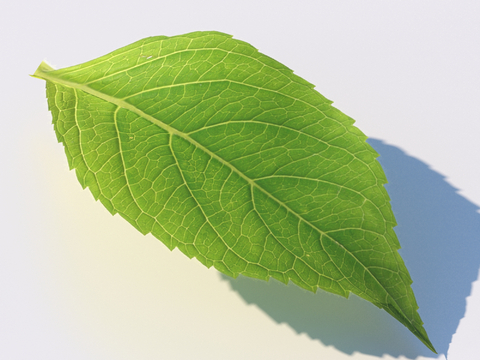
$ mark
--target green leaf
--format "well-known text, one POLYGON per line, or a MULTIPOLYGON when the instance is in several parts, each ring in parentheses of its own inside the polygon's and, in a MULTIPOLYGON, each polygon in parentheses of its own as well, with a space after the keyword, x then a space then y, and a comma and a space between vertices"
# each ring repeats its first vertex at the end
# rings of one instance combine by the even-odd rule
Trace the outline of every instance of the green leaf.
POLYGON ((245 43, 219 32, 196 32, 179 36, 146 38, 87 63, 59 70, 42 63, 33 76, 46 80, 48 102, 58 140, 64 144, 70 168, 75 169, 79 181, 113 214, 118 213, 144 234, 151 233, 171 249, 178 248, 188 256, 233 277, 240 274, 266 280, 271 277, 285 283, 289 281, 314 292, 318 288, 346 297, 352 292, 385 310, 403 324, 434 352, 419 316, 408 271, 397 251, 400 246, 393 229, 396 224, 384 185, 386 178, 376 158, 378 154, 365 142, 366 136, 353 126, 354 120, 332 107, 331 102, 315 91, 313 85, 293 74, 291 70, 245 43))

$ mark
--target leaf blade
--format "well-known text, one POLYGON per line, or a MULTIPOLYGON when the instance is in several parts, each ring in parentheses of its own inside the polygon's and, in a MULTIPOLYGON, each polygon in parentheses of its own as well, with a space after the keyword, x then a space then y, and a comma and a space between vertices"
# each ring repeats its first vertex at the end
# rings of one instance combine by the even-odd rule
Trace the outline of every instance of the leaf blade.
POLYGON ((352 292, 383 308, 408 328, 434 352, 421 321, 410 285, 411 279, 398 253, 399 244, 394 232, 395 220, 383 185, 386 181, 373 149, 363 141, 367 138, 353 126, 353 120, 336 109, 306 81, 298 77, 289 69, 247 44, 220 33, 204 32, 172 37, 158 37, 145 39, 85 64, 60 70, 52 70, 42 64, 34 75, 47 80, 47 92, 58 139, 64 143, 71 168, 75 168, 80 181, 113 213, 118 212, 144 234, 151 232, 171 249, 177 247, 187 255, 232 276, 240 274, 266 279, 273 277, 285 283, 290 280, 313 292, 317 287, 345 296, 352 292))

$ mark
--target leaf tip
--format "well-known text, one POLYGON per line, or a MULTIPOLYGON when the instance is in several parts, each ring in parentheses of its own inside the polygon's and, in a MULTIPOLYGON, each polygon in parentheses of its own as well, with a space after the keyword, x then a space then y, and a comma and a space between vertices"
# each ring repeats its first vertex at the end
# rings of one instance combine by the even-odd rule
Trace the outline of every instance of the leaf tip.
POLYGON ((33 75, 29 75, 36 78, 44 79, 44 77, 42 75, 47 72, 55 70, 49 63, 44 60, 43 60, 33 75))
POLYGON ((435 348, 431 342, 428 337, 425 339, 420 339, 427 347, 429 349, 436 354, 438 354, 438 353, 435 348))

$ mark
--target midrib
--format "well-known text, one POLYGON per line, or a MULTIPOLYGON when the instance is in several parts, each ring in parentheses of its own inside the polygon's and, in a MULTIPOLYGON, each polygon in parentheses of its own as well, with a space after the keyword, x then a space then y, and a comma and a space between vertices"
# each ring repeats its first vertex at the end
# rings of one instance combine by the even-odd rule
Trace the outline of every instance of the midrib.
MULTIPOLYGON (((301 221, 307 224, 324 236, 328 238, 334 242, 346 252, 352 256, 372 277, 390 297, 398 307, 405 319, 413 325, 412 321, 406 317, 401 308, 398 304, 395 299, 376 277, 357 257, 336 240, 304 218, 282 201, 278 199, 261 187, 255 182, 244 174, 231 164, 211 151, 207 148, 190 137, 186 134, 168 125, 139 109, 135 106, 125 101, 93 89, 88 86, 53 76, 49 73, 53 70, 47 63, 43 62, 32 76, 46 80, 76 89, 81 90, 89 94, 111 103, 119 107, 129 110, 158 126, 172 135, 178 136, 200 149, 210 156, 229 168, 250 184, 252 187, 257 189, 282 206, 301 221)), ((344 274, 344 278, 355 288, 359 290, 344 274)), ((339 271, 343 274, 341 270, 336 266, 339 271)), ((374 298, 370 301, 374 302, 374 298)))

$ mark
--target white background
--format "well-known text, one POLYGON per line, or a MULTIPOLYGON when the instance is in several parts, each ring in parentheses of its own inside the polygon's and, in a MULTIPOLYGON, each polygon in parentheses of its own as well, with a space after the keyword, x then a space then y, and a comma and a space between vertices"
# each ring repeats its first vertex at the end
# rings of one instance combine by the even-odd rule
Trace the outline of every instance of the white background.
MULTIPOLYGON (((118 216, 113 217, 78 184, 74 172, 69 171, 62 146, 56 141, 46 103, 43 81, 29 77, 44 58, 58 69, 87 61, 147 36, 174 35, 200 30, 216 30, 234 35, 281 62, 312 83, 341 110, 355 119, 362 132, 401 149, 439 174, 469 203, 480 205, 480 9, 479 1, 412 1, 408 0, 316 1, 213 1, 102 1, 21 1, 3 1, 0 6, 0 49, 1 53, 0 102, 2 133, 0 143, 1 168, 0 327, 0 359, 339 359, 446 358, 423 350, 423 345, 393 320, 355 298, 345 300, 319 293, 298 296, 313 301, 342 304, 328 312, 333 325, 338 318, 347 321, 344 329, 359 328, 355 333, 339 330, 327 340, 296 329, 294 320, 280 321, 263 309, 259 301, 246 301, 246 294, 234 291, 235 284, 176 251, 171 252, 152 236, 143 237, 118 216), (359 324, 345 313, 367 311, 359 324)), ((476 280, 464 297, 467 304, 465 315, 447 343, 434 344, 452 360, 480 359, 480 282, 476 280)), ((442 326, 442 314, 428 316, 429 303, 419 301, 420 313, 433 333, 442 326)), ((477 273, 468 273, 477 279, 480 261, 475 262, 477 273)), ((452 263, 462 265, 462 258, 451 258, 452 263)), ((463 242, 452 235, 451 242, 463 242)), ((451 309, 436 307, 447 314, 451 309)))

